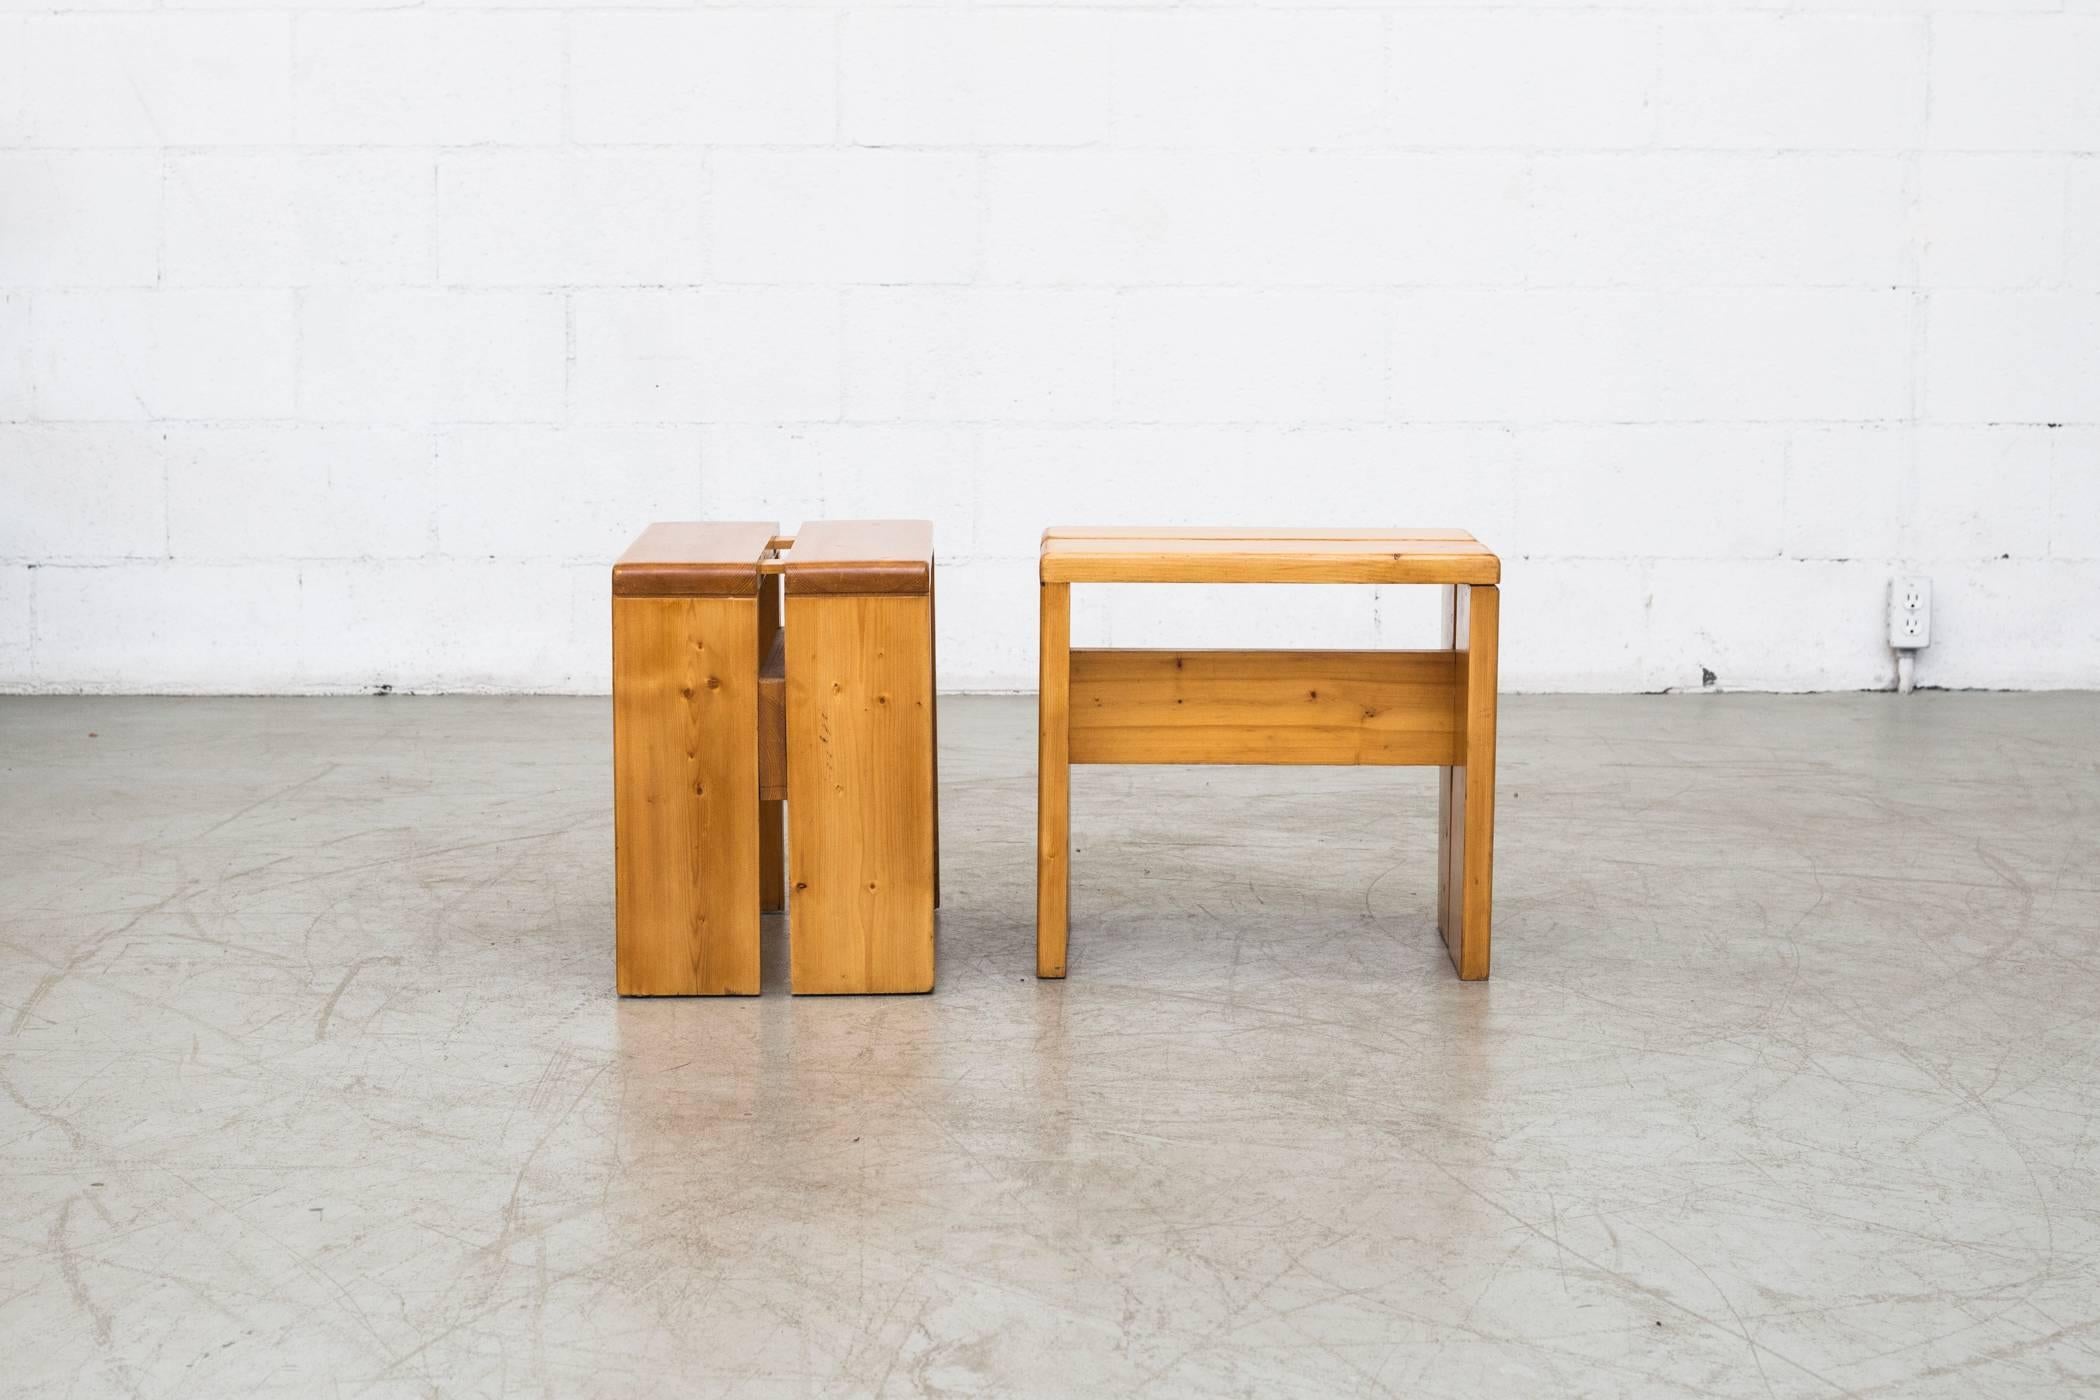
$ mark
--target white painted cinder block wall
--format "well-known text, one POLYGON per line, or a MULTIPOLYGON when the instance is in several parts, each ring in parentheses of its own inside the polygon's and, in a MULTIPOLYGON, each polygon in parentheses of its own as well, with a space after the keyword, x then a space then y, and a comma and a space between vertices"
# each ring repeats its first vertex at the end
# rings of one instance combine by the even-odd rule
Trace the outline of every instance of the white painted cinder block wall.
MULTIPOLYGON (((1855 688, 1889 684, 1883 591, 1899 569, 1934 579, 1937 629, 1921 683, 1999 687, 2100 685, 2100 2, 1411 3, 501 5, 0 0, 0 688, 11 690, 600 690, 607 684, 607 562, 647 519, 923 515, 938 522, 944 684, 960 689, 1032 685, 1037 533, 1055 521, 1463 524, 1506 556, 1505 684, 1526 689, 1855 688)), ((1431 626, 1419 591, 1138 591, 1081 599, 1080 636, 1110 642, 1407 644, 1431 626)))

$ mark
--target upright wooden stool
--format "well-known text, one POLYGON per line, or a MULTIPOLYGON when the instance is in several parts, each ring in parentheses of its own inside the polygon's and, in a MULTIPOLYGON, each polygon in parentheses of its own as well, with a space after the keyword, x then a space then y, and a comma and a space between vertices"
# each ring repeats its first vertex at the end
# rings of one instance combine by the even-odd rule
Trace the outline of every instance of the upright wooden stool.
POLYGON ((1438 927, 1460 979, 1481 980, 1489 975, 1500 560, 1467 533, 1454 530, 1309 530, 1176 527, 1060 527, 1045 531, 1040 558, 1041 604, 1037 973, 1061 979, 1067 970, 1070 764, 1188 764, 1433 765, 1441 769, 1438 927), (1308 583, 1432 584, 1444 587, 1444 647, 1417 651, 1197 651, 1070 648, 1070 586, 1075 583, 1308 583))
POLYGON ((652 524, 612 569, 617 985, 621 995, 756 995, 759 991, 759 913, 788 908, 792 991, 799 993, 922 992, 933 988, 937 837, 934 735, 933 576, 930 524, 910 521, 812 522, 790 539, 772 522, 652 524))

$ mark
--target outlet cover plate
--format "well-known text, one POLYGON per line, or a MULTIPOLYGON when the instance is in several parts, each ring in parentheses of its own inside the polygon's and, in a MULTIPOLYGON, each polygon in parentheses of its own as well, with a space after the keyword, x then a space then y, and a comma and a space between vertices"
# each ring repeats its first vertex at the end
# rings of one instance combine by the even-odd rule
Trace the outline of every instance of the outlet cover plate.
POLYGON ((1914 650, 1929 646, 1931 638, 1931 585, 1929 579, 1907 575, 1891 581, 1888 604, 1889 645, 1896 650, 1914 650))

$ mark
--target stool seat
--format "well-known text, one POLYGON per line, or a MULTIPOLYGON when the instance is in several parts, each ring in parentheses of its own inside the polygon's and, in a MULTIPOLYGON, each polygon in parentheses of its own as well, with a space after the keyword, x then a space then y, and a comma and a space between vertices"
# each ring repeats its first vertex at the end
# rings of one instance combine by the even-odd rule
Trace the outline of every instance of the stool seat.
POLYGON ((1274 527, 1057 526, 1044 532, 1039 573, 1044 583, 1316 583, 1494 585, 1500 582, 1499 558, 1466 531, 1453 529, 1325 529, 1274 527))
POLYGON ((612 592, 614 597, 754 597, 759 591, 760 565, 779 529, 778 522, 659 522, 649 525, 612 567, 612 592))
POLYGON ((783 557, 786 586, 790 594, 849 596, 925 595, 931 591, 933 548, 931 522, 922 520, 808 521, 796 535, 792 549, 783 557))

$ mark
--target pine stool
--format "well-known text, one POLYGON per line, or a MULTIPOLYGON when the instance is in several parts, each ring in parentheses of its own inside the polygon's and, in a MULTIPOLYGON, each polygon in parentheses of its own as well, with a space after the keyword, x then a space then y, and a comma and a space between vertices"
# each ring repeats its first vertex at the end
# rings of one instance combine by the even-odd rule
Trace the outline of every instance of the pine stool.
POLYGON ((1463 530, 1059 527, 1046 530, 1041 547, 1037 976, 1057 979, 1066 975, 1069 893, 1069 768, 1071 764, 1192 764, 1433 765, 1441 769, 1438 926, 1459 978, 1479 981, 1489 974, 1500 560, 1463 530), (1443 586, 1444 647, 1418 651, 1196 651, 1070 648, 1070 588, 1073 583, 1305 583, 1430 584, 1443 586))
POLYGON ((760 910, 790 912, 790 987, 795 994, 923 992, 933 989, 937 838, 931 524, 920 521, 813 521, 788 538, 771 522, 652 524, 612 568, 617 987, 621 995, 756 995, 760 990, 760 910))

